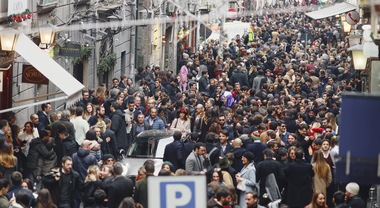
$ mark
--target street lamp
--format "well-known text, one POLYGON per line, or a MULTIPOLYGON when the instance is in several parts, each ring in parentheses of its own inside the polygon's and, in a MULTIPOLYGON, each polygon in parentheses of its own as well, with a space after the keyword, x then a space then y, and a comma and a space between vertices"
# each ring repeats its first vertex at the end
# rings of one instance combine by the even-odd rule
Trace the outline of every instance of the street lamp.
POLYGON ((357 45, 361 43, 361 37, 363 36, 357 35, 353 34, 355 35, 351 35, 347 37, 349 44, 350 47, 357 45))
POLYGON ((355 70, 364 70, 366 67, 367 59, 368 58, 364 56, 363 49, 363 45, 356 45, 347 49, 347 50, 352 52, 352 57, 355 70))
POLYGON ((197 0, 189 0, 188 3, 188 8, 189 12, 193 13, 194 14, 196 13, 197 9, 197 0))
POLYGON ((351 30, 351 26, 346 20, 345 14, 344 13, 341 17, 341 21, 343 29, 345 33, 349 33, 351 30))
POLYGON ((108 16, 107 18, 110 24, 110 33, 114 34, 112 35, 119 33, 121 29, 120 24, 121 18, 115 15, 110 15, 112 16, 108 16))
POLYGON ((1 49, 4 51, 13 51, 15 48, 17 41, 18 35, 17 31, 11 28, 7 28, 0 31, 0 35, 1 49))
POLYGON ((40 34, 40 40, 42 44, 49 44, 51 45, 54 41, 56 32, 55 31, 56 27, 54 25, 50 24, 47 24, 40 26, 39 30, 40 34))

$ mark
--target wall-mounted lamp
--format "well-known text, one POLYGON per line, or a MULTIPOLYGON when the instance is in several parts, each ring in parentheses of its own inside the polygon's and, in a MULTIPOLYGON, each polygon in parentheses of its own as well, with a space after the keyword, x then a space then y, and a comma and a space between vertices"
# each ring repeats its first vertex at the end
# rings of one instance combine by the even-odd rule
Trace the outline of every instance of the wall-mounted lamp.
POLYGON ((0 35, 1 49, 4 51, 13 51, 15 48, 17 41, 18 36, 18 32, 15 30, 11 28, 7 28, 0 31, 0 35))
POLYGON ((355 70, 364 70, 366 66, 367 61, 367 57, 364 56, 363 49, 363 45, 356 45, 347 49, 347 50, 352 52, 352 57, 355 70))
POLYGON ((358 35, 351 35, 345 38, 349 39, 348 40, 350 48, 351 47, 357 45, 361 43, 361 40, 362 36, 358 35))
POLYGON ((110 24, 110 29, 114 32, 118 31, 120 28, 120 21, 123 20, 119 17, 115 15, 110 15, 112 16, 108 16, 107 18, 110 24))
POLYGON ((42 44, 49 44, 49 45, 53 44, 54 40, 55 40, 56 28, 54 25, 50 24, 46 24, 39 27, 40 36, 40 40, 42 44))

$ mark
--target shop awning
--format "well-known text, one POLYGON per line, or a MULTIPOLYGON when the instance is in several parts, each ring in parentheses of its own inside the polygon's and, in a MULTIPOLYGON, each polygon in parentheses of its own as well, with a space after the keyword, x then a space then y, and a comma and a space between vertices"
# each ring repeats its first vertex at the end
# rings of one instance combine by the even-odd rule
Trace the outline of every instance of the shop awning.
POLYGON ((58 97, 48 100, 33 103, 21 106, 14 107, 9 109, 1 110, 0 113, 28 107, 38 105, 42 103, 51 102, 61 100, 66 100, 66 106, 71 106, 77 102, 81 97, 81 92, 85 85, 82 84, 56 62, 45 52, 38 47, 29 37, 22 33, 20 33, 16 44, 15 51, 20 55, 27 61, 32 65, 50 81, 66 94, 65 96, 58 97))
POLYGON ((315 11, 307 13, 305 14, 309 17, 313 19, 319 19, 326 18, 328 17, 337 15, 348 12, 349 11, 356 10, 357 8, 358 7, 354 5, 346 2, 342 2, 344 3, 338 3, 332 6, 328 7, 315 11))

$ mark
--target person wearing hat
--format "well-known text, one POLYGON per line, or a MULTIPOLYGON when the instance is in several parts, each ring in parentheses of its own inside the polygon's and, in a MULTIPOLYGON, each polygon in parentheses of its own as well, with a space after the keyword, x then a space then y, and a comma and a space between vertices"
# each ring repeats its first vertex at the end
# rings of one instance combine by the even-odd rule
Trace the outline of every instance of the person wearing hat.
MULTIPOLYGON (((224 157, 220 160, 219 161, 217 165, 216 163, 216 168, 213 170, 218 170, 220 169, 221 174, 222 178, 222 182, 228 185, 234 186, 234 184, 232 174, 235 174, 236 172, 231 166, 232 162, 226 157, 224 157)), ((213 176, 213 173, 210 175, 213 176)))
POLYGON ((254 158, 254 156, 252 152, 246 151, 243 155, 242 159, 243 167, 240 172, 236 175, 236 180, 238 184, 237 187, 240 191, 239 196, 239 205, 242 207, 246 207, 245 200, 245 193, 248 192, 257 191, 256 174, 256 169, 253 162, 254 158))
POLYGON ((361 197, 357 196, 359 193, 360 188, 358 184, 355 182, 351 182, 347 184, 345 190, 346 188, 345 196, 346 200, 346 204, 351 208, 364 208, 366 207, 366 203, 365 202, 361 197))
POLYGON ((106 165, 113 166, 116 161, 115 162, 115 157, 111 154, 104 154, 102 158, 103 164, 104 165, 106 165))
POLYGON ((265 144, 260 141, 260 135, 259 131, 256 130, 250 134, 250 136, 253 141, 252 143, 248 144, 246 148, 248 152, 249 151, 252 152, 254 156, 254 163, 257 164, 262 161, 264 160, 263 153, 264 149, 268 148, 267 147, 265 144))
POLYGON ((177 117, 173 120, 170 126, 170 130, 178 131, 182 133, 182 137, 186 136, 186 134, 191 132, 190 129, 190 117, 189 112, 187 108, 182 107, 182 108, 179 109, 177 113, 177 117))

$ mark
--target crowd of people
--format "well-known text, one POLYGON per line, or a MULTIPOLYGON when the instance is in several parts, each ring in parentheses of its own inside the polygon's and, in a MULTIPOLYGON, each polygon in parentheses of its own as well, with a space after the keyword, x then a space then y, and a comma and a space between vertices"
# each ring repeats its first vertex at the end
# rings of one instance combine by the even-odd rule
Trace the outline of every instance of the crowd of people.
POLYGON ((155 166, 153 161, 147 160, 135 179, 124 176, 123 155, 139 133, 146 130, 172 130, 174 141, 166 146, 160 175, 170 176, 183 175, 206 175, 208 182, 207 188, 208 198, 207 207, 261 207, 281 198, 281 205, 291 207, 347 207, 360 208, 365 207, 365 201, 359 197, 359 185, 353 182, 346 185, 344 190, 337 190, 335 174, 335 163, 338 159, 341 92, 362 91, 360 77, 354 72, 342 30, 335 17, 318 20, 309 19, 303 11, 285 14, 272 14, 250 17, 254 34, 240 34, 226 42, 208 40, 201 49, 192 55, 183 51, 177 68, 172 71, 163 71, 160 66, 139 67, 134 79, 123 75, 113 79, 111 86, 101 85, 95 90, 84 90, 80 101, 68 110, 53 111, 50 103, 43 104, 38 112, 30 115, 30 119, 21 128, 17 122, 15 113, 10 113, 7 120, 0 120, 0 207, 86 207, 148 207, 147 186, 147 177, 154 177, 155 166))

